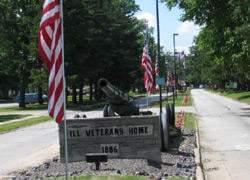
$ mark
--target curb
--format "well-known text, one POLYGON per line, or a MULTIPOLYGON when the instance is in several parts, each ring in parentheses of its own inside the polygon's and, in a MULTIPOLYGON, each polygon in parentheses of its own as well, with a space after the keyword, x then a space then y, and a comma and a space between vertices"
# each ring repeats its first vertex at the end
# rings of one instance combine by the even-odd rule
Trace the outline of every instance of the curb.
POLYGON ((195 162, 197 166, 196 171, 196 179, 199 180, 205 180, 205 176, 203 170, 202 160, 201 156, 200 141, 199 131, 198 126, 198 121, 196 117, 195 127, 196 131, 196 144, 197 148, 194 149, 195 158, 195 162))

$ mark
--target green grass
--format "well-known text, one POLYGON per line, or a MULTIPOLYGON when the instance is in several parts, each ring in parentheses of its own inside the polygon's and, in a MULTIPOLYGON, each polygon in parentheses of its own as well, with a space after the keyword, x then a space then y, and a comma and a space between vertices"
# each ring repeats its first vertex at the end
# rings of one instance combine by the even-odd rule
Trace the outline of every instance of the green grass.
POLYGON ((176 176, 172 176, 172 177, 167 178, 170 180, 189 180, 194 179, 189 177, 176 176))
POLYGON ((212 92, 214 92, 224 96, 227 97, 237 100, 241 102, 247 103, 250 104, 250 91, 239 92, 231 91, 214 90, 213 90, 209 90, 212 92))
POLYGON ((6 133, 17 129, 20 128, 21 128, 34 125, 44 122, 51 120, 52 119, 48 116, 40 116, 42 117, 30 118, 31 119, 15 122, 14 122, 6 124, 0 125, 0 134, 2 133, 6 133))
MULTIPOLYGON (((175 96, 175 106, 192 106, 192 98, 190 94, 191 93, 178 93, 177 95, 177 99, 175 96), (183 104, 185 95, 188 95, 189 97, 188 102, 187 104, 183 104)), ((168 98, 168 103, 172 103, 173 101, 173 96, 169 97, 168 98)), ((154 104, 153 103, 153 107, 159 107, 160 105, 160 103, 158 102, 154 104)), ((163 102, 163 106, 164 108, 167 103, 167 100, 164 100, 163 102)))
POLYGON ((15 114, 10 114, 6 115, 0 115, 0 122, 4 122, 18 119, 30 116, 29 114, 21 114, 23 115, 15 114))
POLYGON ((133 97, 140 96, 144 96, 148 95, 144 92, 142 93, 130 91, 128 94, 128 95, 133 97))
POLYGON ((185 128, 195 130, 196 128, 196 115, 192 113, 185 113, 185 119, 184 126, 185 128))
POLYGON ((18 111, 22 111, 29 110, 27 111, 34 110, 43 110, 47 109, 47 104, 39 105, 41 104, 26 104, 26 108, 20 108, 17 106, 12 107, 8 107, 0 108, 0 112, 9 112, 18 111))
MULTIPOLYGON (((76 177, 76 176, 74 177, 70 177, 69 180, 147 180, 148 178, 149 177, 139 176, 80 176, 76 177)), ((64 177, 61 177, 57 178, 47 178, 50 180, 61 180, 65 179, 64 177)))

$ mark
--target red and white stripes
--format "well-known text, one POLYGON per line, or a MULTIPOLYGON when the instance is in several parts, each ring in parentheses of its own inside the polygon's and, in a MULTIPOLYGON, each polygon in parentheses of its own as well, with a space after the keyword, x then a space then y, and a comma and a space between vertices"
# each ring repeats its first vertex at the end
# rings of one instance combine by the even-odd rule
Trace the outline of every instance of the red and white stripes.
MULTIPOLYGON (((158 59, 156 56, 155 69, 155 77, 158 78, 159 78, 160 72, 158 59)), ((159 89, 159 85, 156 83, 155 89, 158 91, 159 89)))
POLYGON ((43 7, 43 14, 42 19, 40 24, 39 35, 39 53, 43 61, 47 65, 49 72, 49 85, 48 96, 49 98, 48 109, 50 116, 54 118, 58 124, 62 121, 64 114, 64 74, 62 52, 62 29, 60 7, 60 0, 45 0, 43 7))
POLYGON ((144 70, 144 82, 145 88, 148 93, 152 93, 154 89, 154 86, 153 71, 151 59, 148 53, 148 49, 146 45, 143 50, 142 60, 141 61, 141 65, 144 70))

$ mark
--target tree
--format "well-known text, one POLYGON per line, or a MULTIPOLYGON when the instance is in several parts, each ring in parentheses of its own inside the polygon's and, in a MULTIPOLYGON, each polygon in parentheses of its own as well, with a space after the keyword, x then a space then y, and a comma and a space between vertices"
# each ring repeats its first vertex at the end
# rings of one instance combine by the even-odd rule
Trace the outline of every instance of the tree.
POLYGON ((176 6, 183 10, 182 21, 190 20, 203 27, 196 40, 197 50, 201 52, 209 52, 207 54, 211 61, 210 66, 211 69, 215 69, 214 72, 218 78, 211 78, 222 88, 224 88, 227 81, 234 81, 238 82, 240 88, 245 89, 249 89, 250 80, 249 77, 250 67, 249 46, 250 42, 249 40, 250 20, 249 22, 250 13, 248 9, 246 0, 229 0, 219 1, 183 0, 164 0, 167 4, 169 8, 176 6))
POLYGON ((1 0, 0 3, 0 37, 1 41, 0 45, 4 58, 8 58, 8 63, 12 65, 16 68, 13 72, 8 72, 8 76, 11 77, 13 73, 15 77, 19 82, 20 99, 19 106, 21 107, 25 107, 25 90, 27 86, 31 67, 36 60, 36 59, 32 54, 32 48, 31 48, 37 37, 38 18, 40 6, 40 2, 37 0, 19 0, 15 1, 1 0))

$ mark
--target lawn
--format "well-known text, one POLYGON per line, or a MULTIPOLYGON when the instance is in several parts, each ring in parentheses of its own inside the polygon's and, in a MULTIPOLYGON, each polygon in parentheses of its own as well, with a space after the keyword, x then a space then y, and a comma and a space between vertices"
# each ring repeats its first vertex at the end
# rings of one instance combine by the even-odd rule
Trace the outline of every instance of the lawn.
POLYGON ((213 90, 210 91, 215 92, 226 97, 228 97, 239 101, 242 102, 250 104, 250 91, 239 92, 231 91, 214 90, 213 90))
MULTIPOLYGON (((177 94, 177 97, 175 97, 175 106, 192 106, 192 98, 190 92, 191 91, 186 91, 188 92, 182 92, 177 94), (185 101, 186 99, 186 103, 185 101)), ((163 107, 165 107, 167 103, 167 102, 169 103, 173 103, 173 96, 169 97, 168 98, 168 102, 166 99, 163 101, 163 107)), ((160 103, 158 102, 154 104, 153 107, 159 107, 160 105, 160 103)))
POLYGON ((24 118, 30 116, 29 114, 21 114, 23 115, 15 114, 10 114, 6 115, 0 115, 0 123, 8 121, 16 120, 17 119, 24 118))
POLYGON ((41 105, 37 103, 35 104, 26 104, 26 108, 20 108, 17 106, 12 107, 8 107, 0 108, 0 112, 8 112, 19 111, 30 110, 28 111, 33 110, 43 110, 47 109, 47 104, 45 104, 41 105))
POLYGON ((0 126, 0 134, 2 133, 6 133, 17 129, 20 128, 21 128, 34 125, 44 122, 51 120, 52 119, 48 116, 40 116, 42 117, 29 118, 31 119, 20 121, 14 122, 1 125, 0 126))
POLYGON ((185 128, 195 130, 196 128, 196 115, 192 113, 185 113, 185 119, 184 126, 185 128))

